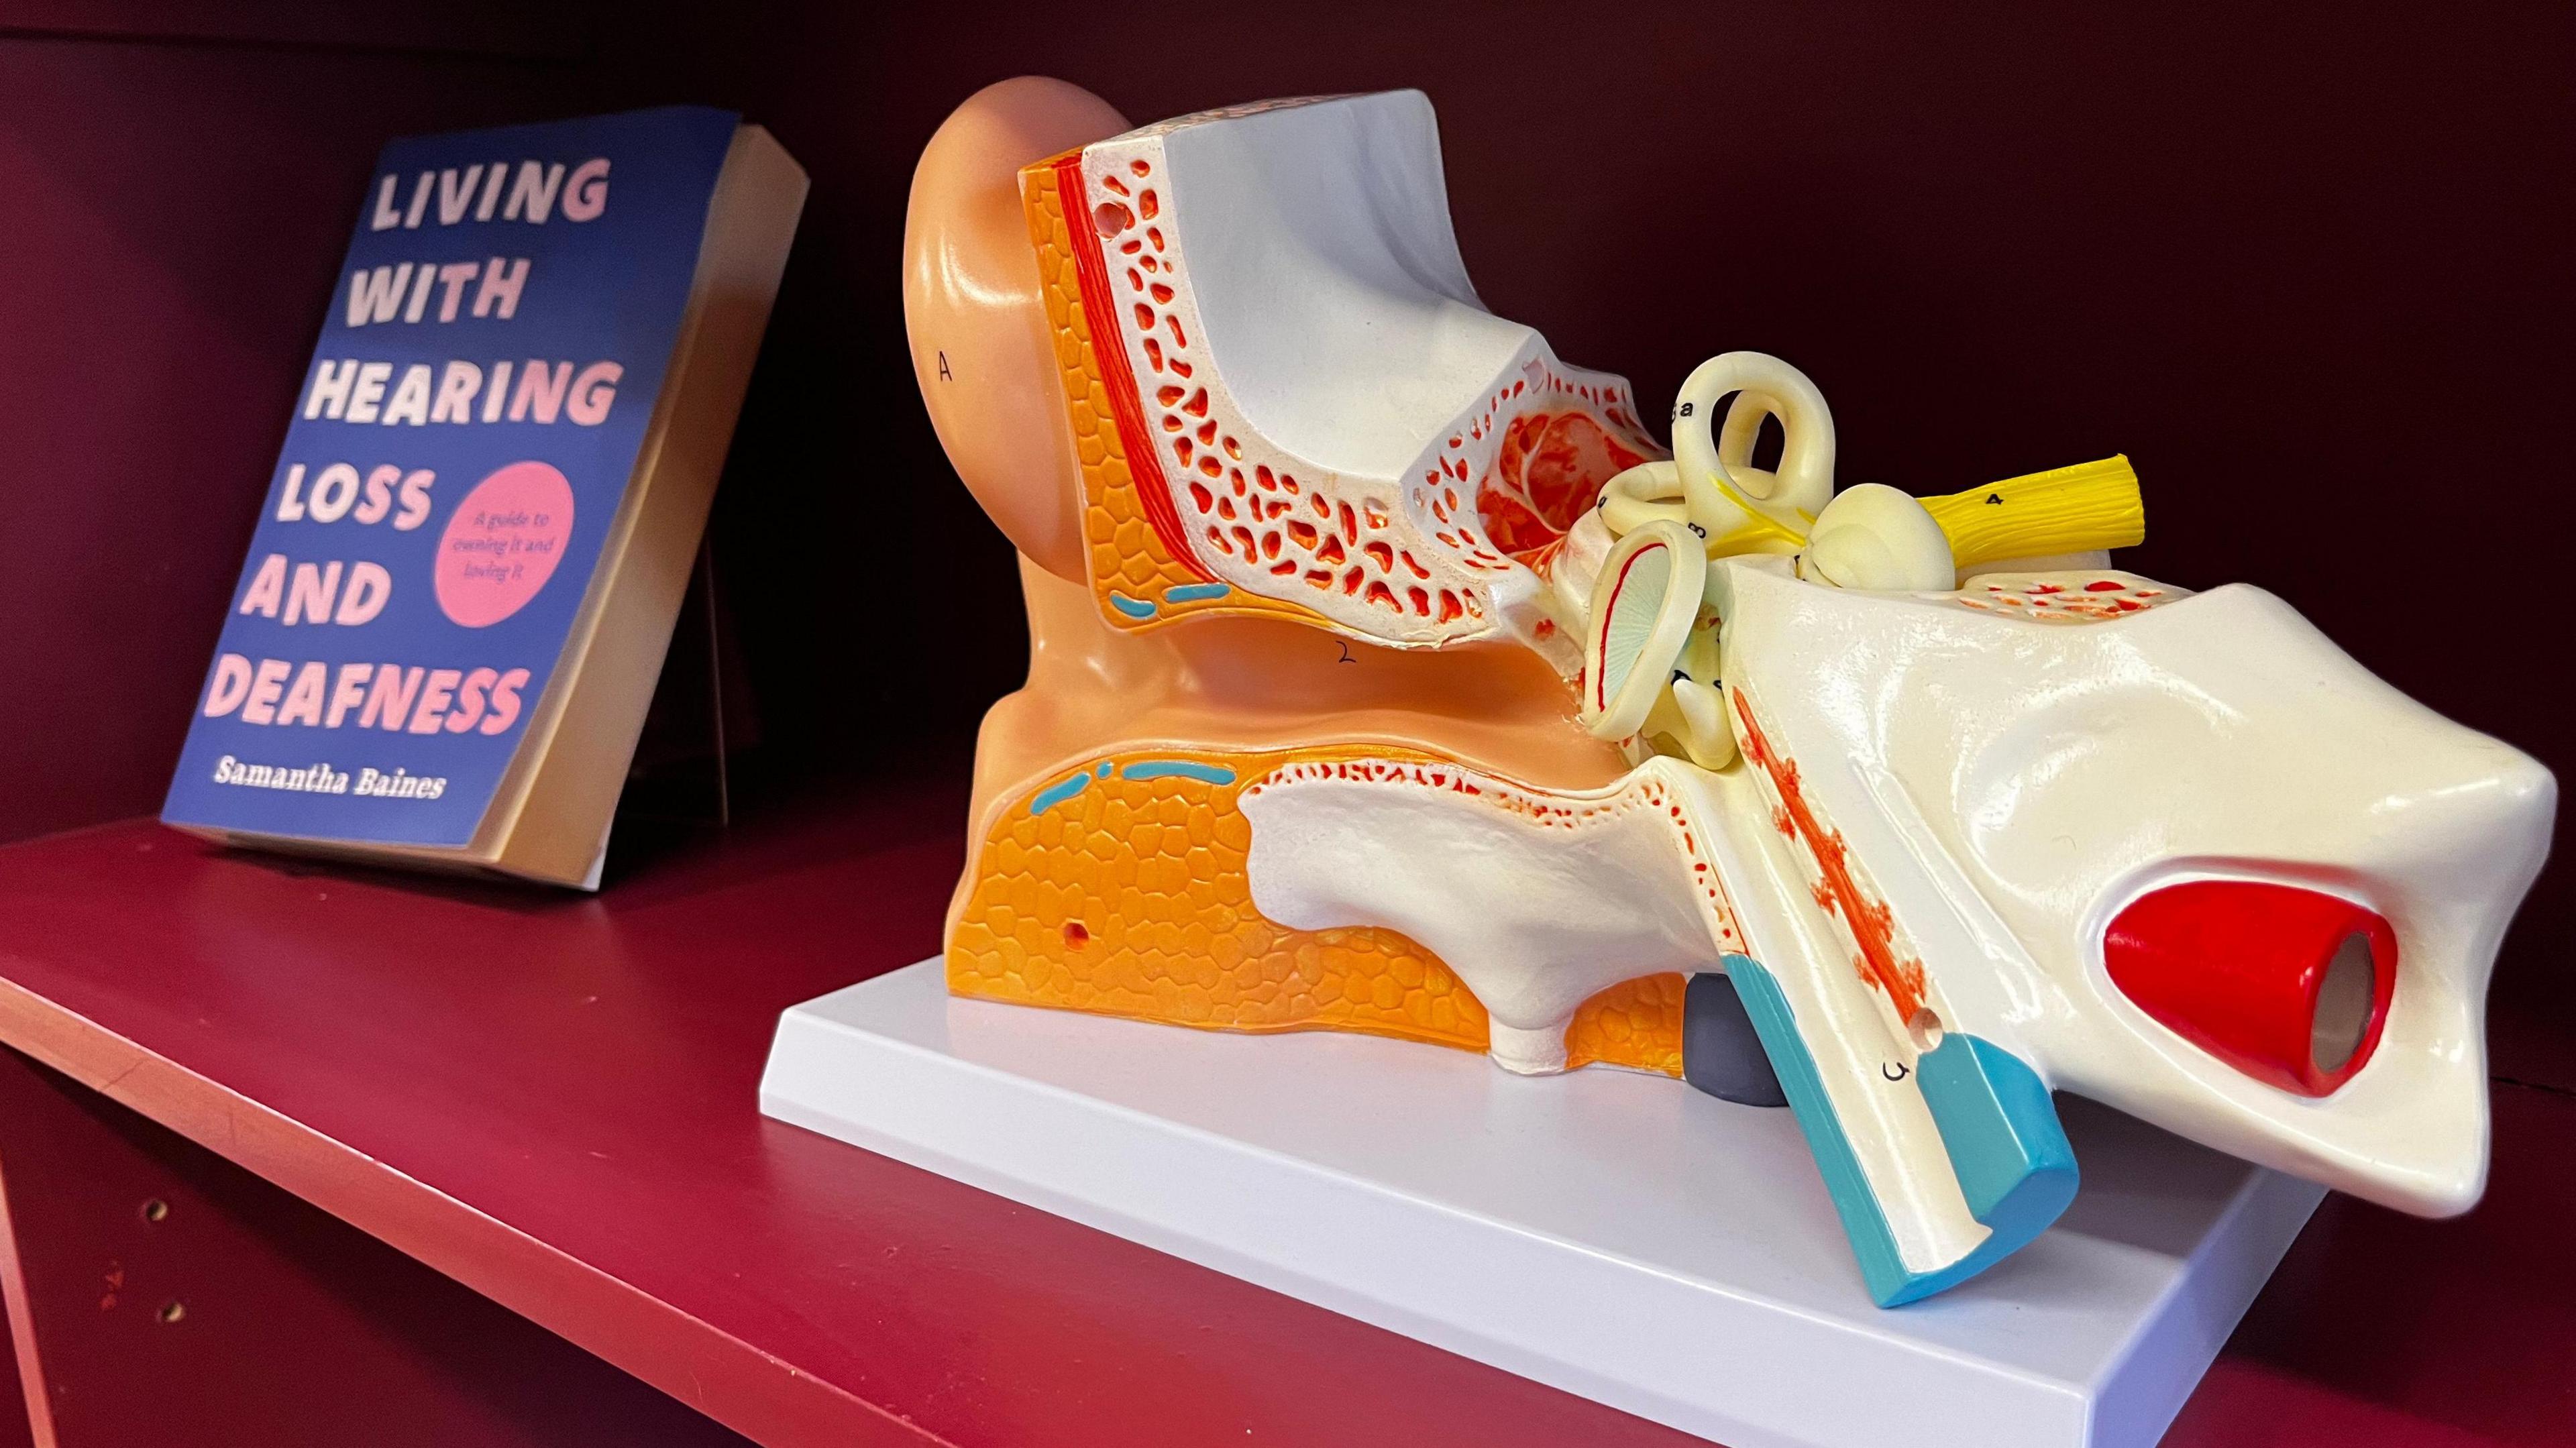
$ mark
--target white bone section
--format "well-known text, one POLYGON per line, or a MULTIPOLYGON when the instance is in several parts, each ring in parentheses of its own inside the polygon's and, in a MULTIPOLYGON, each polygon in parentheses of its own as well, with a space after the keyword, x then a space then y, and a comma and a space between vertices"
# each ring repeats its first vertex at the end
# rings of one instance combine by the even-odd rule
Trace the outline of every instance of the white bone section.
POLYGON ((1420 91, 1269 103, 1175 119, 1085 148, 1083 205, 1098 215, 1115 319, 1188 543, 1202 567, 1235 589, 1306 605, 1351 635, 1406 647, 1517 637, 1572 670, 1571 648, 1549 628, 1540 580, 1484 536, 1475 502, 1512 418, 1537 408, 1586 410, 1623 444, 1650 457, 1662 451, 1633 421, 1633 396, 1622 378, 1564 366, 1535 331, 1486 312, 1468 280, 1450 225, 1434 115, 1420 91), (1244 548, 1235 526, 1261 539, 1275 520, 1343 536, 1344 563, 1244 548), (1299 487, 1244 495, 1281 510, 1252 522, 1197 507, 1192 484, 1219 501, 1265 469, 1299 487), (1317 587, 1305 575, 1328 566, 1337 576, 1359 566, 1397 598, 1395 608, 1341 583, 1317 587), (1362 553, 1374 540, 1402 561, 1381 572, 1362 553), (1443 618, 1442 589, 1461 601, 1459 616, 1443 618))
MULTIPOLYGON (((2219 1149, 2409 1211, 2446 1214, 2475 1202, 2486 1164, 2483 996, 2498 940, 2545 854, 2556 785, 2529 757, 2431 714, 2365 672, 2274 597, 2240 585, 2197 595, 2124 573, 1998 575, 2028 603, 2003 607, 1986 579, 1959 593, 1871 594, 1799 582, 1787 557, 1718 559, 1709 595, 1726 619, 1724 675, 1756 704, 1771 750, 1798 767, 1801 795, 1848 845, 1857 881, 1892 909, 1900 952, 1918 958, 1941 1029, 1976 1034, 2025 1059, 2046 1079, 2219 1149), (2111 916, 2149 888, 2214 875, 2272 879, 2346 895, 2389 918, 2401 945, 2391 1013, 2371 1061, 2330 1098, 2298 1098, 2243 1075, 2156 1023, 2108 982, 2099 939, 2111 916)), ((1911 1073, 1920 1052, 1818 898, 1811 861, 1783 832, 1749 761, 1715 772, 1659 757, 1604 789, 1556 797, 1450 768, 1382 761, 1291 767, 1245 791, 1251 891, 1266 916, 1306 929, 1376 923, 1438 951, 1489 1007, 1497 1061, 1522 1073, 1561 1067, 1563 1027, 1583 998, 1618 979, 1651 971, 1708 969, 1719 950, 1750 953, 1778 980, 1903 1260, 1916 1271, 1953 1263, 1982 1240, 1911 1073)))
MULTIPOLYGON (((2409 1211, 2457 1212, 2482 1190, 2486 1156, 2483 997, 2498 940, 2545 854, 2556 786, 2526 755, 2431 714, 2366 673, 2275 597, 2240 585, 2198 594, 2106 571, 1997 575, 1954 593, 1863 593, 1800 582, 1787 557, 1718 559, 1708 595, 1725 618, 1724 675, 1745 694, 1821 825, 1845 839, 1858 884, 1892 909, 1899 953, 1919 959, 1941 1029, 1979 1035, 2029 1062, 2052 1086, 2087 1095, 2218 1149, 2409 1211), (2108 982, 2099 942, 2108 920, 2142 892, 2186 879, 2264 878, 2342 894, 2386 916, 2401 942, 2391 1014, 2372 1060, 2330 1098, 2298 1098, 2239 1073, 2151 1019, 2108 982)), ((1552 796, 1450 767, 1388 761, 1291 766, 1245 790, 1251 893, 1266 916, 1305 929, 1372 923, 1401 931, 1440 954, 1489 1008, 1496 1061, 1524 1074, 1561 1068, 1563 1028, 1582 999, 1616 980, 1651 971, 1708 969, 1727 950, 1759 959, 1788 998, 1838 1120, 1909 1269, 1954 1263, 1982 1241, 1912 1072, 1922 1048, 1859 969, 1847 930, 1819 905, 1813 862, 1780 826, 1777 796, 1745 761, 1715 772, 1659 757, 1601 790, 1552 796)))
MULTIPOLYGON (((2112 576, 2134 610, 2087 608, 2066 627, 1992 605, 1984 583, 1956 594, 1868 594, 1799 583, 1786 560, 1733 558, 1714 563, 1728 683, 1751 689, 1774 747, 1800 767, 1803 790, 1866 864, 1943 996, 1946 1027, 1978 1034, 2026 1058, 2050 1081, 2226 1151, 2411 1212, 2464 1210, 2482 1191, 2486 1159, 2483 999, 2497 943, 2546 853, 2556 788, 2547 770, 2513 748, 2444 720, 2370 675, 2275 596, 2238 584, 2194 596, 2127 575, 2112 576), (2101 959, 2102 927, 2139 893, 2185 879, 2227 875, 2272 879, 2347 895, 2387 917, 2401 943, 2394 998, 2377 1053, 2331 1098, 2297 1098, 2237 1072, 2148 1017, 2111 985, 2101 959)), ((2102 576, 2022 575, 2019 588, 2102 576)))
POLYGON ((1473 991, 1492 1023, 1491 1055, 1504 1068, 1530 1075, 1564 1069, 1564 1032, 1583 1000, 1615 983, 1643 975, 1711 969, 1744 946, 1693 802, 1676 789, 1677 764, 1659 761, 1595 791, 1556 793, 1533 790, 1449 765, 1362 760, 1286 765, 1243 790, 1238 801, 1253 834, 1246 867, 1252 899, 1265 917, 1302 930, 1369 925, 1398 930, 1439 955, 1473 991))

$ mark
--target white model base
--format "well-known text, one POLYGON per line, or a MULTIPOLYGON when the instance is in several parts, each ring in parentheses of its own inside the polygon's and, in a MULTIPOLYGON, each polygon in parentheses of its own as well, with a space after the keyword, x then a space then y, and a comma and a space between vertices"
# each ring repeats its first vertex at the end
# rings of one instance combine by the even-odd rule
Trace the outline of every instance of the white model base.
POLYGON ((763 1112, 1521 1375, 1738 1448, 1880 1448, 1893 1443, 2007 1448, 2153 1444, 2321 1198, 2320 1188, 2221 1156, 2082 1100, 2061 1105, 2083 1174, 2082 1194, 2051 1231, 1991 1271, 1930 1301, 1888 1311, 1873 1306, 1791 1112, 1731 1105, 1664 1078, 1595 1067, 1560 1077, 1518 1078, 1467 1052, 1348 1034, 1234 1035, 952 998, 935 959, 838 991, 785 1012, 761 1088, 763 1112))

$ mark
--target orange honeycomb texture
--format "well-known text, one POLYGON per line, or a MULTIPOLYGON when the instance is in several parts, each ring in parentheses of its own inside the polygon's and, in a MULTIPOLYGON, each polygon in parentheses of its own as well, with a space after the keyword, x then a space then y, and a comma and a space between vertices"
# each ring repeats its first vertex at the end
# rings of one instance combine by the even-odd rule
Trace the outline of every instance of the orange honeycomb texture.
MULTIPOLYGON (((959 995, 1205 1028, 1252 1032, 1334 1028, 1482 1051, 1488 1044, 1488 1016, 1470 990, 1437 955, 1398 932, 1368 925, 1307 932, 1270 922, 1252 902, 1245 868, 1252 828, 1235 803, 1240 790, 1288 762, 1390 756, 1387 749, 1343 747, 1269 752, 1135 751, 1089 760, 1004 803, 969 864, 970 889, 949 934, 947 983, 959 995), (1233 774, 1225 784, 1185 776, 1127 779, 1128 766, 1149 762, 1212 766, 1233 774)), ((1597 1063, 1680 1076, 1684 976, 1660 973, 1618 983, 1586 1001, 1567 1030, 1568 1068, 1597 1063)))

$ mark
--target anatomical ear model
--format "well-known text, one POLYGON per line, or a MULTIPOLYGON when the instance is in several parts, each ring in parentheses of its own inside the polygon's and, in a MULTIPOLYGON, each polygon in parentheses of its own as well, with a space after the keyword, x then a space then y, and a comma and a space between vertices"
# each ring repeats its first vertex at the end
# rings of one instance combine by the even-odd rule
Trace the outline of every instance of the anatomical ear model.
POLYGON ((906 249, 907 322, 922 393, 957 470, 1021 553, 1033 648, 1028 686, 994 706, 980 736, 969 864, 948 920, 948 980, 960 995, 1247 1032, 1333 1027, 1483 1051, 1514 1073, 1620 1066, 1795 1110, 1876 1301, 1893 1306, 1960 1282, 2038 1235, 2077 1190, 2051 1091, 2088 1095, 2207 1145, 2415 1213, 2454 1214, 2477 1200, 2487 1163, 2482 1001, 2498 940, 2546 852, 2555 782, 2534 760, 2419 707, 2364 671, 2276 597, 2242 584, 2196 593, 2108 567, 2106 552, 2144 536, 2136 478, 2119 458, 1921 500, 1872 484, 1835 491, 1832 417, 1806 376, 1759 352, 1719 355, 1683 383, 1665 458, 1621 377, 1579 369, 1477 302, 1451 232, 1432 110, 1418 92, 1259 104, 1137 128, 1072 86, 1020 79, 977 94, 931 140, 913 185, 906 249), (1767 418, 1784 437, 1776 469, 1752 465, 1767 418))

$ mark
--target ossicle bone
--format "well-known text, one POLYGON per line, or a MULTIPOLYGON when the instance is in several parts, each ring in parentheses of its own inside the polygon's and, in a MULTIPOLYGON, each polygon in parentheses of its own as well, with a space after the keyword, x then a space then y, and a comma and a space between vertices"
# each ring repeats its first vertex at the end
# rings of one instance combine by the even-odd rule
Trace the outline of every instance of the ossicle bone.
POLYGON ((1693 678, 1675 678, 1669 687, 1682 725, 1679 734, 1688 758, 1703 769, 1720 769, 1732 762, 1738 750, 1731 725, 1725 714, 1725 705, 1718 690, 1693 678))

